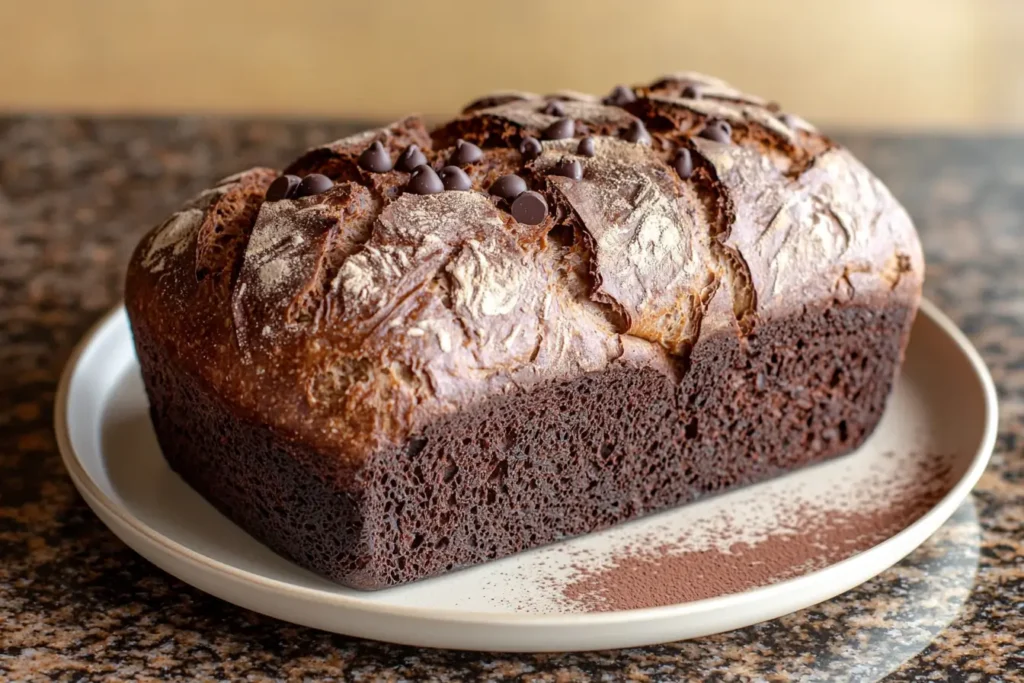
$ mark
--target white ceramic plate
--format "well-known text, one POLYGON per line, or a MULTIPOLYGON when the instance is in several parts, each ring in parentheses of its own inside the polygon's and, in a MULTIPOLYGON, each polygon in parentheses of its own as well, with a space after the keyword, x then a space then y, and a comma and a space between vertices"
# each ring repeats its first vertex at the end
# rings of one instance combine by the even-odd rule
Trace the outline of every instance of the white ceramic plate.
MULTIPOLYGON (((125 311, 119 308, 104 318, 84 340, 68 364, 57 395, 56 432, 67 470, 89 505, 122 540, 156 565, 202 590, 246 608, 292 622, 346 634, 420 646, 503 651, 562 651, 628 647, 707 635, 757 623, 819 603, 870 579, 914 550, 951 515, 982 474, 996 437, 996 398, 992 381, 981 359, 963 335, 932 305, 925 301, 914 327, 906 361, 881 425, 864 446, 848 456, 771 481, 597 533, 433 579, 372 594, 340 588, 274 554, 218 513, 166 466, 152 432, 125 311), (695 561, 706 586, 688 582, 685 601, 623 610, 621 596, 601 606, 601 582, 587 579, 630 553, 649 552, 658 546, 685 556, 692 576, 695 561), (835 507, 829 514, 814 515, 819 527, 837 524, 818 535, 821 557, 810 558, 779 579, 719 596, 731 584, 715 572, 736 571, 736 548, 756 548, 768 538, 788 543, 802 523, 793 519, 794 500, 807 508, 835 507), (859 513, 863 519, 905 505, 922 468, 934 474, 930 491, 905 521, 864 545, 863 533, 847 559, 834 558, 835 545, 854 542, 838 528, 859 513), (579 599, 580 590, 597 595, 579 599)), ((678 571, 655 572, 655 581, 679 581, 678 571)), ((745 567, 760 563, 756 557, 738 562, 745 567)))

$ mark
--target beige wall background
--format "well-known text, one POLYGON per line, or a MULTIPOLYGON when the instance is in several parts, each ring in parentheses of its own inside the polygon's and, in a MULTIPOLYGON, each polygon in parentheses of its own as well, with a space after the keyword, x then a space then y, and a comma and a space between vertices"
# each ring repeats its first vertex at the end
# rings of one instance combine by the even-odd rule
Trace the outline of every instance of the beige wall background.
POLYGON ((965 129, 1024 128, 1024 3, 1019 0, 705 0, 701 2, 512 0, 493 2, 456 0, 353 2, 321 0, 35 0, 0 0, 0 111, 44 110, 139 113, 200 112, 267 115, 324 115, 379 119, 417 111, 433 117, 448 114, 478 94, 503 87, 543 91, 564 88, 603 92, 618 82, 640 82, 673 70, 694 69, 716 74, 822 123, 858 127, 965 129))

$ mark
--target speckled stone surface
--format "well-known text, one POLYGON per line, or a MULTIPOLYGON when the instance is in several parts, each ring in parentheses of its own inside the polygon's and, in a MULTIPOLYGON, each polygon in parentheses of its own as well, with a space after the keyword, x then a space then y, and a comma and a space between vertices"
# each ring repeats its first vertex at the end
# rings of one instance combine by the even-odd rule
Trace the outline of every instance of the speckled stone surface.
POLYGON ((61 465, 51 427, 54 390, 61 368, 76 341, 96 319, 118 301, 123 269, 139 236, 180 202, 218 177, 257 163, 282 163, 305 147, 351 132, 351 125, 188 120, 162 121, 0 118, 0 680, 503 680, 530 681, 824 680, 1020 680, 1024 655, 1024 138, 843 138, 905 202, 919 226, 928 256, 927 294, 969 334, 992 369, 1002 402, 999 440, 992 464, 973 496, 933 538, 899 565, 852 592, 788 617, 715 637, 645 648, 565 655, 514 655, 421 650, 353 639, 285 624, 233 606, 182 584, 131 552, 104 527, 78 496, 61 465))

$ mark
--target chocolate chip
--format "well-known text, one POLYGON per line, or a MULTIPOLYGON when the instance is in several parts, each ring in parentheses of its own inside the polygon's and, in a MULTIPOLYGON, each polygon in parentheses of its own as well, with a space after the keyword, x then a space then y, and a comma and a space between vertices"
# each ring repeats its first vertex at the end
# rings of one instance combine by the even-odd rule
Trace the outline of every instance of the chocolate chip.
POLYGON ((535 137, 525 137, 519 145, 519 151, 525 160, 529 161, 537 158, 541 155, 543 148, 540 142, 535 137))
POLYGON ((301 178, 294 175, 282 175, 275 179, 268 188, 265 194, 265 200, 272 202, 294 197, 296 191, 301 182, 301 178))
POLYGON ((555 100, 548 102, 541 112, 545 114, 553 116, 564 117, 566 113, 564 107, 560 101, 555 100))
POLYGON ((700 99, 702 96, 701 88, 696 84, 690 84, 685 86, 681 92, 681 97, 691 99, 700 99))
POLYGON ((393 166, 390 156, 380 141, 376 141, 360 154, 358 161, 359 166, 366 170, 375 173, 383 173, 392 170, 393 166))
POLYGON ((524 179, 517 175, 510 174, 502 176, 491 185, 488 192, 491 194, 507 200, 512 200, 528 190, 527 185, 524 179))
POLYGON ((575 133, 575 125, 573 119, 569 118, 562 118, 548 126, 543 132, 542 137, 547 140, 557 140, 571 138, 575 133))
POLYGON ((548 209, 545 199, 540 193, 533 191, 529 191, 521 194, 513 201, 511 208, 511 214, 518 222, 529 225, 536 225, 541 223, 547 215, 548 209))
POLYGON ((791 129, 797 130, 801 128, 800 127, 797 117, 791 114, 785 113, 778 116, 778 119, 786 126, 791 129))
POLYGON ((640 144, 649 145, 651 142, 651 137, 642 121, 636 120, 630 124, 627 130, 623 133, 623 137, 626 141, 640 144))
POLYGON ((456 166, 445 166, 439 173, 440 178, 445 189, 451 191, 464 191, 472 189, 472 183, 468 175, 460 168, 456 166))
POLYGON ((730 143, 732 130, 730 124, 722 120, 714 119, 708 121, 699 135, 704 138, 722 143, 730 143))
POLYGON ((636 101, 636 97, 633 91, 629 88, 622 85, 617 85, 609 95, 602 99, 602 103, 607 105, 620 106, 636 101))
POLYGON ((433 169, 429 166, 424 164, 417 167, 413 170, 412 175, 407 186, 407 190, 415 194, 424 195, 434 194, 443 192, 445 188, 441 180, 433 169))
POLYGON ((567 177, 577 181, 582 179, 583 175, 583 169, 581 164, 578 160, 562 158, 552 169, 551 174, 567 177))
POLYGON ((582 156, 591 157, 595 156, 595 140, 591 137, 585 137, 579 142, 577 149, 577 153, 582 156))
POLYGON ((411 172, 418 166, 427 164, 427 159, 420 149, 417 144, 410 144, 400 155, 396 164, 397 169, 404 172, 411 172))
POLYGON ((448 161, 448 165, 461 166, 480 160, 483 156, 483 151, 477 146, 462 139, 456 141, 455 149, 448 161))
POLYGON ((673 165, 680 178, 687 179, 693 174, 693 166, 692 155, 688 149, 682 148, 677 153, 674 160, 673 165))
POLYGON ((294 195, 296 198, 310 196, 325 192, 333 187, 333 182, 326 176, 322 174, 314 173, 303 178, 297 188, 294 195))

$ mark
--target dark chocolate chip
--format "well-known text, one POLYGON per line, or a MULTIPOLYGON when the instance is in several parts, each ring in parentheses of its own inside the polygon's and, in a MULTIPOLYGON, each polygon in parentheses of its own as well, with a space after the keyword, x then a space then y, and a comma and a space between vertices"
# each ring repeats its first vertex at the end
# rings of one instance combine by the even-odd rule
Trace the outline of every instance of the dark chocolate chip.
POLYGON ((548 126, 543 132, 542 137, 547 140, 557 140, 570 138, 574 136, 575 132, 575 124, 572 118, 562 118, 548 126))
POLYGON ((692 175, 694 169, 693 166, 692 155, 688 149, 683 148, 678 150, 674 160, 673 165, 680 178, 687 179, 692 175))
POLYGON ((404 172, 411 172, 418 166, 427 164, 427 159, 420 149, 417 144, 410 144, 400 155, 396 164, 397 169, 404 172))
POLYGON ((519 145, 519 151, 525 160, 529 161, 537 158, 541 155, 543 148, 540 142, 535 137, 525 137, 519 145))
POLYGON ((591 137, 585 137, 579 142, 577 149, 577 154, 587 157, 593 157, 595 154, 595 140, 591 137))
POLYGON ((626 141, 636 143, 648 145, 651 143, 651 137, 641 120, 634 120, 623 134, 623 137, 626 141))
POLYGON ((268 188, 265 194, 265 200, 272 202, 294 197, 296 191, 301 182, 301 178, 294 175, 282 175, 275 179, 268 188))
POLYGON ((722 143, 730 143, 732 130, 728 122, 721 120, 714 119, 708 121, 699 135, 704 138, 722 143))
POLYGON ((633 91, 629 88, 622 85, 617 85, 609 95, 602 99, 602 103, 607 105, 620 106, 636 101, 636 97, 633 91))
POLYGON ((477 146, 459 138, 456 142, 455 149, 448 161, 448 165, 461 166, 480 160, 483 156, 483 151, 477 146))
POLYGON ((786 126, 791 129, 796 130, 800 128, 797 117, 796 117, 791 114, 785 113, 778 116, 778 119, 786 126))
POLYGON ((517 197, 528 189, 525 181, 522 177, 512 174, 502 176, 492 184, 489 190, 490 194, 494 195, 507 200, 511 200, 517 197))
POLYGON ((464 191, 472 189, 472 183, 468 175, 460 168, 456 166, 446 166, 439 172, 439 176, 445 189, 451 191, 464 191))
POLYGON ((582 179, 583 175, 583 169, 581 164, 578 160, 563 158, 551 169, 551 174, 567 177, 577 181, 582 179))
POLYGON ((306 176, 302 179, 295 192, 295 198, 310 196, 325 192, 333 187, 333 183, 326 175, 315 173, 306 176))
POLYGON ((360 154, 358 161, 359 166, 366 170, 375 173, 383 173, 392 170, 393 166, 390 156, 380 141, 376 141, 360 154))
POLYGON ((415 194, 424 195, 434 194, 443 192, 445 188, 441 180, 433 169, 429 166, 424 164, 417 167, 413 170, 412 174, 407 186, 407 190, 415 194))
POLYGON ((540 193, 533 191, 529 191, 521 194, 513 201, 511 208, 511 214, 518 222, 529 225, 536 225, 541 223, 547 215, 548 209, 545 199, 540 193))
POLYGON ((541 112, 545 114, 553 116, 564 117, 566 113, 564 107, 560 101, 555 100, 548 102, 541 112))
POLYGON ((681 97, 691 99, 700 99, 702 95, 701 88, 696 84, 690 84, 685 86, 681 92, 681 97))

